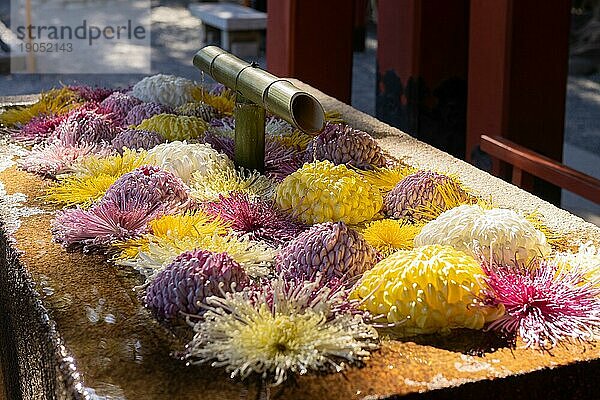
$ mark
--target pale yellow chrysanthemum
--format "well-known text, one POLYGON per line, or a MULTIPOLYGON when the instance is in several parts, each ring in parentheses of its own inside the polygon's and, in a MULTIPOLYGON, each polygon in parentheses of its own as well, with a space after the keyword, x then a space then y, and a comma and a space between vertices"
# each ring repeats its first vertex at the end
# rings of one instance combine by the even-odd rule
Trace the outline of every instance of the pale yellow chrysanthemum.
POLYGON ((158 114, 142 121, 135 129, 151 131, 159 133, 166 141, 178 141, 194 139, 198 138, 205 132, 208 127, 207 123, 201 118, 191 116, 168 114, 158 114))
POLYGON ((14 126, 18 124, 25 124, 35 117, 41 115, 57 115, 62 114, 82 104, 84 101, 77 93, 67 87, 53 89, 43 93, 38 101, 31 105, 12 108, 7 110, 0 114, 0 123, 9 126, 14 126))
POLYGON ((218 217, 216 218, 201 211, 197 211, 180 214, 166 215, 154 220, 149 223, 149 227, 150 235, 145 235, 140 238, 133 239, 123 242, 117 243, 113 245, 121 252, 120 258, 135 258, 141 251, 148 251, 148 245, 152 238, 160 238, 176 240, 186 237, 196 237, 218 235, 226 235, 229 231, 230 224, 218 217))
POLYGON ((124 258, 128 253, 123 253, 115 260, 118 264, 132 267, 149 277, 161 270, 183 252, 196 249, 201 249, 219 253, 226 252, 232 259, 241 264, 250 276, 262 276, 269 272, 268 266, 273 262, 275 255, 275 250, 263 244, 251 241, 246 238, 239 238, 231 235, 223 236, 214 233, 213 235, 188 236, 180 238, 170 237, 157 237, 153 235, 145 235, 148 241, 138 252, 134 258, 124 258))
POLYGON ((192 90, 192 97, 197 101, 201 101, 213 107, 223 114, 229 115, 233 115, 233 110, 235 106, 235 93, 229 89, 225 89, 221 94, 217 95, 211 94, 203 88, 198 86, 192 90))
POLYGON ((375 168, 372 170, 356 170, 363 178, 366 181, 380 190, 385 193, 390 191, 405 177, 417 171, 416 168, 406 165, 399 165, 392 168, 375 168))
POLYGON ((446 332, 454 328, 482 329, 485 323, 496 319, 505 313, 503 307, 486 306, 481 300, 485 288, 484 273, 478 262, 470 256, 449 246, 432 245, 408 250, 400 250, 380 262, 364 274, 361 280, 350 295, 350 299, 360 299, 362 303, 361 307, 369 312, 382 322, 391 324, 394 334, 400 336, 446 332))
POLYGON ((267 287, 225 294, 221 297, 212 296, 206 299, 207 312, 203 316, 203 320, 194 325, 195 336, 187 346, 187 358, 193 363, 209 363, 213 366, 222 366, 234 377, 244 379, 254 374, 274 385, 280 384, 291 374, 313 372, 341 371, 349 364, 357 363, 367 358, 372 350, 377 348, 378 335, 375 329, 364 322, 359 314, 332 312, 344 294, 331 293, 330 289, 321 287, 315 282, 305 282, 298 286, 290 285, 278 278, 267 287))
POLYGON ((219 195, 226 195, 232 192, 238 192, 245 193, 252 197, 260 197, 265 199, 269 199, 273 198, 275 187, 272 181, 267 177, 255 171, 251 171, 243 169, 224 168, 226 169, 213 169, 205 173, 193 173, 191 184, 191 197, 199 201, 213 201, 218 199, 219 195))
POLYGON ((414 238, 421 230, 424 225, 415 225, 406 221, 389 219, 384 219, 369 223, 361 232, 364 238, 369 244, 375 248, 385 257, 398 250, 412 250, 414 238))
POLYGON ((535 228, 542 232, 546 237, 548 244, 555 250, 562 251, 566 251, 571 248, 570 241, 567 236, 550 228, 544 223, 542 214, 538 212, 533 212, 524 215, 525 219, 532 223, 535 228))
POLYGON ((581 245, 576 253, 566 251, 562 252, 558 252, 554 254, 552 263, 567 270, 573 270, 582 271, 586 279, 596 286, 600 286, 600 247, 595 246, 590 242, 581 245))
POLYGON ((286 147, 292 148, 300 150, 305 150, 312 139, 313 140, 314 136, 305 133, 298 130, 294 130, 294 131, 288 134, 274 135, 268 136, 271 140, 286 147))
POLYGON ((46 198, 49 202, 61 204, 68 206, 80 205, 82 207, 86 208, 101 198, 108 189, 119 177, 103 174, 94 176, 68 176, 60 179, 59 184, 48 188, 46 198))
POLYGON ((325 119, 327 122, 334 123, 345 123, 345 122, 340 112, 336 110, 330 110, 325 112, 325 119))
POLYGON ((112 176, 118 178, 127 173, 143 165, 148 163, 147 151, 143 150, 138 151, 129 149, 125 149, 122 155, 118 154, 106 157, 91 155, 84 158, 73 167, 74 172, 77 176, 84 177, 90 177, 104 175, 112 176))

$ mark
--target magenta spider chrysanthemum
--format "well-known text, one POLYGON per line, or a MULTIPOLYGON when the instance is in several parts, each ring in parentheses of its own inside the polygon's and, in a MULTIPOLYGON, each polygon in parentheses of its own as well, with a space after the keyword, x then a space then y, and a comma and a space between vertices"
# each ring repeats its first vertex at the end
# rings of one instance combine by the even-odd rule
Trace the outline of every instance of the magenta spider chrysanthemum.
POLYGON ((589 340, 594 336, 594 330, 600 327, 600 290, 584 278, 583 271, 560 268, 548 261, 541 261, 528 266, 520 265, 506 265, 482 261, 482 267, 487 276, 486 281, 489 288, 487 293, 492 303, 505 306, 506 314, 490 324, 487 329, 496 330, 508 334, 519 335, 528 347, 536 347, 544 349, 553 347, 561 341, 570 339, 589 340))
POLYGON ((223 219, 232 223, 231 229, 238 234, 243 235, 247 235, 253 240, 261 240, 275 246, 282 245, 294 239, 299 233, 305 229, 305 226, 292 220, 289 216, 285 214, 274 206, 272 202, 257 198, 252 200, 248 194, 236 192, 227 196, 219 195, 219 201, 205 203, 203 207, 206 212, 215 216, 219 216, 223 219))
POLYGON ((88 101, 91 101, 99 103, 112 94, 115 91, 112 89, 101 87, 94 87, 86 85, 73 85, 68 88, 74 91, 82 98, 88 101))
MULTIPOLYGON (((304 153, 285 146, 275 141, 267 139, 265 145, 265 173, 268 177, 280 182, 287 176, 299 169, 303 163, 304 153)), ((216 135, 208 132, 205 136, 204 141, 209 144, 215 149, 225 154, 232 159, 234 158, 234 142, 232 138, 216 135)), ((226 119, 216 120, 222 123, 226 119)))
POLYGON ((14 140, 28 145, 41 143, 52 137, 56 128, 62 121, 66 119, 66 114, 60 115, 40 115, 33 118, 26 124, 21 127, 20 129, 11 131, 11 138, 14 140))
POLYGON ((53 224, 53 232, 55 240, 68 248, 81 246, 86 250, 94 250, 108 245, 116 241, 121 241, 137 237, 147 232, 147 225, 150 221, 163 215, 187 209, 190 204, 189 191, 181 179, 171 173, 154 166, 142 166, 122 176, 109 188, 100 202, 87 211, 79 208, 59 212, 53 224))
POLYGON ((128 114, 135 106, 141 104, 140 100, 128 94, 119 92, 114 92, 100 103, 100 107, 110 112, 111 117, 116 124, 123 125, 128 114))
POLYGON ((94 110, 86 109, 89 107, 82 107, 68 113, 67 117, 56 127, 55 134, 60 140, 65 145, 75 146, 86 143, 94 144, 102 142, 109 142, 113 139, 117 132, 117 128, 109 117, 94 110))

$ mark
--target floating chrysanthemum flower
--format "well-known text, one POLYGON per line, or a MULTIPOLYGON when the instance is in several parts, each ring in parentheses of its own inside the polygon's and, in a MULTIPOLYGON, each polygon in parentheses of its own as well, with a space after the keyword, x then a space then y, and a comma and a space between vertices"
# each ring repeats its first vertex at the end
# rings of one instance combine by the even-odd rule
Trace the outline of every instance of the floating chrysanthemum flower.
POLYGON ((122 176, 108 189, 100 202, 87 211, 79 208, 59 212, 53 224, 54 239, 68 248, 82 246, 86 251, 106 246, 118 241, 123 241, 142 235, 148 231, 148 222, 162 215, 179 211, 189 207, 189 191, 180 179, 170 173, 153 166, 143 166, 122 176))
POLYGON ((196 211, 177 214, 169 214, 153 220, 149 222, 149 231, 152 235, 146 235, 140 238, 114 244, 114 245, 121 253, 120 258, 134 258, 142 251, 148 251, 148 244, 152 238, 160 238, 172 240, 178 240, 187 237, 196 237, 218 235, 226 235, 229 231, 230 224, 222 219, 208 214, 203 211, 196 211))
POLYGON ((170 319, 181 317, 181 313, 193 315, 200 314, 203 310, 198 304, 205 302, 209 296, 222 296, 224 292, 239 291, 248 285, 249 279, 243 268, 225 253, 216 253, 197 249, 182 253, 170 264, 153 278, 146 290, 145 303, 159 318, 170 319))
POLYGON ((144 103, 138 104, 131 108, 124 119, 124 125, 139 125, 142 121, 150 118, 155 115, 172 112, 172 109, 173 108, 156 103, 149 102, 151 103, 144 103))
POLYGON ((32 105, 12 108, 7 110, 0 114, 0 123, 9 127, 26 124, 34 117, 42 115, 57 115, 65 113, 74 108, 78 107, 83 101, 77 92, 65 87, 58 89, 53 89, 43 93, 38 101, 32 105))
POLYGON ((65 177, 61 177, 58 185, 52 186, 48 189, 47 200, 51 202, 62 204, 68 206, 79 205, 85 209, 101 198, 118 177, 104 174, 97 174, 99 175, 85 176, 70 175, 65 177))
MULTIPOLYGON (((225 87, 218 91, 207 91, 201 87, 197 86, 192 89, 192 96, 194 100, 203 102, 215 108, 219 113, 227 115, 232 115, 235 104, 235 93, 231 90, 225 87)), ((185 102, 186 104, 189 100, 185 102)))
POLYGON ((417 172, 417 169, 413 167, 404 165, 400 165, 390 168, 376 168, 367 171, 363 170, 356 171, 363 177, 363 179, 376 187, 384 193, 391 191, 401 180, 408 176, 417 172))
POLYGON ((36 145, 28 155, 18 160, 17 163, 23 170, 45 176, 54 177, 63 173, 73 172, 73 167, 77 162, 86 157, 92 155, 107 156, 113 149, 103 144, 90 144, 86 143, 77 145, 73 145, 65 144, 58 140, 56 140, 48 144, 44 144, 36 145))
POLYGON ((288 276, 309 279, 319 272, 327 279, 334 278, 349 280, 360 275, 375 265, 378 257, 374 248, 368 244, 359 233, 349 228, 342 222, 328 222, 313 226, 299 235, 278 253, 276 260, 277 270, 288 276))
POLYGON ((138 99, 125 93, 118 92, 114 92, 99 104, 102 108, 110 113, 110 117, 117 125, 123 125, 129 112, 136 106, 142 102, 138 99))
MULTIPOLYGON (((280 181, 300 168, 303 163, 303 153, 293 148, 287 147, 275 141, 268 139, 265 143, 265 151, 264 168, 265 174, 276 181, 280 181)), ((234 139, 227 136, 221 136, 211 133, 207 133, 204 138, 204 141, 209 144, 215 149, 222 152, 232 159, 234 158, 234 139)))
POLYGON ((153 102, 172 107, 176 107, 192 101, 192 92, 196 87, 193 81, 185 78, 171 75, 158 74, 152 76, 146 77, 134 85, 130 93, 133 96, 145 102, 153 102))
POLYGON ((67 87, 75 92, 82 98, 87 101, 91 101, 97 103, 99 103, 112 94, 115 90, 107 88, 101 87, 94 87, 86 85, 76 85, 67 87))
POLYGON ((304 153, 310 142, 313 140, 314 136, 305 133, 298 130, 295 130, 288 134, 275 135, 271 135, 267 138, 272 141, 281 145, 287 148, 290 148, 300 152, 304 153))
POLYGON ((83 158, 73 165, 72 170, 78 177, 91 177, 103 175, 113 176, 115 180, 127 173, 147 163, 147 153, 144 151, 136 151, 127 149, 121 154, 114 154, 109 156, 103 155, 90 155, 83 158))
POLYGON ((221 117, 220 113, 213 107, 203 102, 191 102, 180 106, 175 109, 174 113, 178 115, 183 115, 197 117, 202 119, 207 122, 209 122, 214 119, 221 117))
POLYGON ((408 250, 400 250, 380 262, 364 274, 352 293, 351 298, 362 300, 362 307, 373 315, 394 326, 394 333, 400 336, 443 332, 456 328, 482 329, 485 323, 494 320, 504 313, 503 307, 486 305, 480 300, 486 287, 482 268, 472 257, 449 246, 432 245, 408 250))
POLYGON ((228 293, 223 297, 208 297, 204 306, 207 310, 202 320, 193 326, 196 334, 187 347, 187 359, 194 363, 209 363, 216 367, 223 367, 234 377, 245 378, 255 375, 276 385, 281 384, 291 374, 305 374, 309 372, 341 371, 349 364, 362 363, 377 346, 378 333, 363 321, 362 316, 355 314, 335 314, 331 311, 337 304, 337 299, 326 290, 322 290, 315 298, 314 292, 318 290, 318 284, 308 282, 298 287, 290 287, 279 279, 266 288, 228 293))
POLYGON ((337 124, 344 124, 345 122, 340 112, 336 110, 329 110, 325 112, 325 120, 330 123, 337 124))
POLYGON ((584 274, 585 279, 589 281, 596 286, 600 287, 600 248, 594 246, 590 241, 581 245, 576 253, 566 251, 564 252, 558 252, 554 254, 551 263, 556 264, 559 268, 563 268, 568 270, 573 269, 580 271, 584 274))
POLYGON ((433 219, 443 212, 454 207, 474 201, 463 188, 457 179, 430 171, 418 171, 401 180, 384 198, 383 205, 383 210, 386 215, 392 218, 406 218, 416 221, 433 219))
POLYGON ((125 129, 120 131, 111 142, 113 148, 122 154, 125 148, 135 150, 143 149, 147 150, 152 148, 163 142, 164 140, 161 135, 155 132, 136 129, 125 129))
POLYGON ((409 250, 413 249, 413 242, 415 237, 421 230, 424 225, 418 225, 412 224, 406 221, 402 221, 389 219, 384 219, 369 223, 366 228, 362 230, 362 234, 365 240, 385 257, 398 250, 409 250))
POLYGON ((214 168, 206 172, 195 172, 192 177, 191 185, 191 196, 198 201, 214 201, 218 199, 220 195, 226 196, 230 193, 235 192, 246 194, 251 197, 258 197, 266 199, 272 199, 274 194, 274 186, 272 181, 265 176, 257 172, 244 169, 225 168, 221 169, 214 168))
POLYGON ((278 206, 284 210, 288 210, 305 223, 313 224, 330 221, 342 221, 349 224, 356 224, 372 218, 381 209, 382 197, 378 190, 363 180, 359 174, 343 165, 335 165, 328 161, 307 163, 302 168, 288 176, 277 186, 276 199, 278 206))
POLYGON ((245 268, 248 275, 255 277, 266 275, 269 271, 268 266, 272 264, 275 254, 275 250, 267 245, 230 235, 225 236, 214 234, 206 235, 178 237, 158 237, 151 235, 145 236, 148 242, 139 249, 136 256, 132 258, 127 258, 127 252, 123 253, 116 261, 118 264, 131 267, 148 277, 152 276, 165 267, 181 253, 195 249, 201 249, 219 253, 224 252, 245 268))
POLYGON ((55 134, 64 144, 74 146, 86 143, 94 144, 102 142, 109 142, 113 139, 117 132, 117 128, 109 118, 105 115, 89 109, 81 108, 70 112, 64 120, 56 127, 55 134))
POLYGON ((362 169, 369 169, 375 167, 385 167, 387 160, 383 151, 374 139, 367 133, 353 128, 347 125, 328 123, 320 134, 313 139, 306 149, 306 153, 307 161, 328 160, 335 164, 347 164, 362 169))
POLYGON ((218 152, 205 144, 188 144, 184 142, 175 141, 175 142, 166 143, 156 146, 148 152, 149 162, 175 174, 187 183, 191 181, 192 173, 205 174, 214 170, 233 169, 233 162, 225 155, 218 152))
POLYGON ((177 141, 195 139, 202 136, 207 128, 206 121, 196 117, 170 114, 158 114, 142 121, 135 129, 147 130, 156 132, 160 134, 168 141, 177 141))
POLYGON ((532 265, 506 265, 483 261, 483 268, 487 275, 488 299, 491 303, 503 306, 506 310, 505 315, 490 324, 488 329, 519 335, 527 347, 535 347, 545 349, 553 347, 563 340, 590 340, 594 338, 594 333, 600 326, 600 289, 584 278, 585 271, 577 266, 571 269, 561 268, 549 261, 543 260, 532 265))
POLYGON ((262 241, 275 246, 280 246, 292 240, 303 230, 304 226, 295 222, 287 215, 275 207, 273 203, 259 198, 252 198, 246 193, 235 192, 227 196, 220 195, 217 201, 202 204, 203 210, 230 223, 233 231, 239 235, 247 235, 251 240, 262 241))
POLYGON ((478 205, 462 205, 445 212, 436 219, 425 225, 421 231, 415 238, 415 246, 435 244, 449 245, 474 256, 480 252, 487 258, 491 256, 499 260, 506 261, 516 260, 520 262, 548 254, 551 250, 543 233, 535 228, 530 222, 512 210, 504 209, 485 209, 478 205))
POLYGON ((57 126, 66 118, 66 114, 60 114, 62 115, 54 116, 42 115, 32 118, 29 122, 19 129, 11 130, 11 138, 24 144, 37 144, 45 141, 50 138, 54 138, 54 132, 57 126))

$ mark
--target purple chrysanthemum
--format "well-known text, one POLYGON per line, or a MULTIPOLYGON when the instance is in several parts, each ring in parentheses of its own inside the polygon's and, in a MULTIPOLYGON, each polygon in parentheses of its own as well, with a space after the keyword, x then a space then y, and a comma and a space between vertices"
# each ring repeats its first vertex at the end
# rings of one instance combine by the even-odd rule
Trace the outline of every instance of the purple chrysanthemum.
POLYGON ((115 91, 112 89, 101 87, 96 86, 94 87, 86 85, 73 85, 68 88, 76 92, 79 96, 87 101, 91 101, 99 103, 112 94, 115 91))
POLYGON ((150 103, 144 103, 138 104, 132 107, 129 111, 124 119, 124 125, 136 125, 140 124, 143 120, 148 119, 153 116, 158 114, 167 113, 172 113, 172 108, 158 103, 148 102, 150 103))
POLYGON ((95 144, 102 142, 102 141, 109 142, 113 139, 117 132, 117 128, 107 116, 96 111, 87 109, 82 107, 68 113, 65 119, 56 127, 55 134, 64 145, 76 146, 84 143, 95 144))
POLYGON ((104 247, 116 241, 121 241, 140 236, 148 231, 148 222, 163 215, 186 209, 189 205, 189 190, 181 180, 171 173, 154 166, 142 166, 122 176, 109 188, 100 202, 87 211, 78 208, 59 212, 53 224, 53 232, 55 240, 68 248, 81 246, 86 250, 93 250, 104 247))
MULTIPOLYGON (((265 174, 276 181, 280 181, 297 170, 302 166, 303 162, 304 153, 285 146, 275 141, 267 139, 265 145, 265 174)), ((205 136, 204 141, 209 144, 215 149, 225 154, 232 159, 234 158, 234 139, 223 136, 219 136, 208 132, 205 136)), ((222 124, 225 119, 215 120, 222 124)))
POLYGON ((541 261, 529 266, 519 265, 506 265, 488 262, 483 260, 482 267, 487 276, 486 282, 489 289, 487 293, 491 302, 505 307, 505 315, 490 324, 488 328, 510 334, 518 334, 528 347, 551 348, 564 339, 590 340, 593 336, 593 330, 600 328, 600 289, 584 278, 584 271, 579 271, 575 268, 568 269, 560 268, 548 261, 541 261))
POLYGON ((140 100, 128 94, 118 92, 114 92, 100 103, 100 106, 104 109, 109 111, 114 122, 120 125, 124 124, 126 118, 131 109, 137 105, 141 104, 140 100))
POLYGON ((275 246, 282 245, 294 239, 301 231, 305 229, 305 226, 294 221, 288 216, 274 206, 272 202, 261 199, 251 199, 247 194, 237 192, 227 196, 219 195, 219 200, 207 203, 203 206, 205 211, 215 216, 219 216, 223 219, 232 223, 231 228, 238 234, 243 235, 247 235, 253 240, 261 240, 275 246))
POLYGON ((224 293, 241 290, 249 284, 249 279, 243 268, 226 253, 216 253, 199 249, 195 249, 181 254, 168 266, 157 274, 146 289, 145 303, 159 318, 170 319, 178 317, 182 313, 194 315, 200 314, 202 310, 198 303, 204 302, 208 296, 220 296, 224 293))
POLYGON ((123 152, 123 148, 127 148, 135 150, 140 149, 148 150, 161 143, 164 142, 163 136, 155 132, 145 130, 129 129, 124 129, 117 134, 111 143, 113 148, 122 154, 123 152))
POLYGON ((328 222, 314 225, 309 229, 301 233, 291 242, 279 252, 276 258, 276 270, 287 276, 302 279, 309 279, 319 272, 327 279, 334 277, 345 280, 359 276, 367 270, 373 267, 378 260, 378 255, 375 249, 367 243, 359 233, 351 229, 343 222, 328 222))
POLYGON ((35 146, 29 154, 18 161, 19 166, 24 170, 41 175, 51 177, 65 173, 72 172, 71 168, 74 164, 85 156, 92 155, 106 156, 110 154, 113 149, 103 144, 94 144, 86 143, 73 145, 69 144, 65 144, 58 140, 56 140, 48 144, 40 144, 35 146))

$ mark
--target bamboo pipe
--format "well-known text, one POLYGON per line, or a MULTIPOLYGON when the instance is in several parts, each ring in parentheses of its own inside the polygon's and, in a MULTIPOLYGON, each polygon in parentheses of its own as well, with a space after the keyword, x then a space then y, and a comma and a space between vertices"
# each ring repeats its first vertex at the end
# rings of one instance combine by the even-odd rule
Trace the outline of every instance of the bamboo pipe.
POLYGON ((287 80, 279 78, 261 69, 255 64, 246 62, 216 46, 206 46, 197 52, 193 59, 194 66, 209 74, 212 78, 230 88, 252 102, 262 106, 268 111, 282 118, 301 130, 308 133, 316 133, 322 129, 325 121, 323 108, 317 99, 308 93, 300 90, 287 80))

